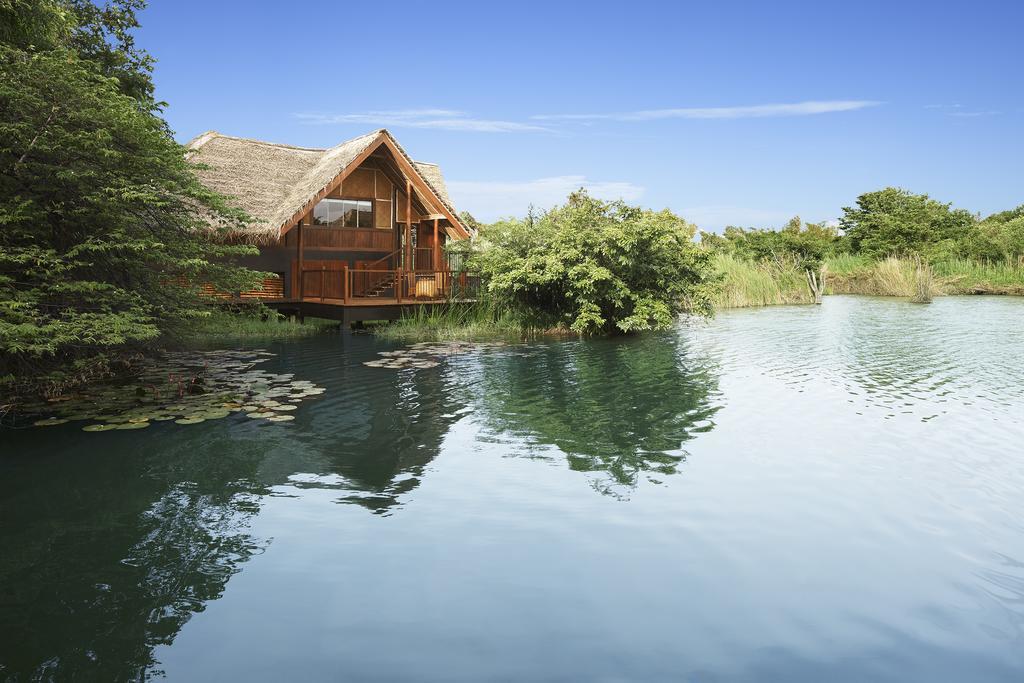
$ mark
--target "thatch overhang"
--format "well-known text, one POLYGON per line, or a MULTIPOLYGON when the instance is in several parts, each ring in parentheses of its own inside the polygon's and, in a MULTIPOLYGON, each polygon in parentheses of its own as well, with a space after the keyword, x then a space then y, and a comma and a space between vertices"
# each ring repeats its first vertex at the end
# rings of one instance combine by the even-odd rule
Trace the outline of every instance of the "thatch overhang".
POLYGON ((441 170, 436 164, 413 161, 387 129, 381 129, 325 149, 299 147, 224 135, 211 130, 198 136, 187 145, 188 159, 198 165, 196 174, 207 187, 229 197, 232 204, 245 211, 254 221, 231 234, 229 239, 257 244, 273 243, 295 225, 301 216, 382 146, 395 158, 399 171, 411 182, 414 200, 424 207, 437 209, 436 217, 447 220, 446 232, 453 239, 469 237, 469 231, 460 221, 450 200, 441 170))

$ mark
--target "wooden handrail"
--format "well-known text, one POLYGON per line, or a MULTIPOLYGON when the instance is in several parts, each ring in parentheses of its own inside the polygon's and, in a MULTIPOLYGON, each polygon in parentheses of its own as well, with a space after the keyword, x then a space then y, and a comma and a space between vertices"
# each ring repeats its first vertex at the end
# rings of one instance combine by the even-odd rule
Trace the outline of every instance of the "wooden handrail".
POLYGON ((369 264, 371 268, 384 261, 391 258, 400 252, 400 248, 393 251, 387 255, 369 264))
POLYGON ((369 298, 380 296, 387 289, 394 289, 393 303, 464 299, 470 288, 469 278, 478 276, 465 271, 441 270, 427 270, 421 271, 401 269, 349 268, 346 262, 341 269, 329 270, 325 267, 310 269, 303 268, 299 272, 300 280, 310 273, 320 273, 320 293, 312 296, 323 302, 330 300, 340 300, 342 304, 350 304, 354 298, 365 301, 369 298), (334 277, 335 272, 341 279, 340 288, 331 290, 331 297, 327 296, 328 276, 334 277), (355 280, 357 275, 370 276, 360 281, 355 280), (357 291, 356 282, 363 282, 357 291))

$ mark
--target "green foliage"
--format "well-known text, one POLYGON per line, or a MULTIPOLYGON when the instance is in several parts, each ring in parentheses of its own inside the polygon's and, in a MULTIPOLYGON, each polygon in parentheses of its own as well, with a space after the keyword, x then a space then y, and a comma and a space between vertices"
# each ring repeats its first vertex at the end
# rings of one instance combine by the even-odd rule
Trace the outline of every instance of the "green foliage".
POLYGON ((1 7, 6 17, 21 16, 4 35, 11 42, 0 46, 0 378, 9 383, 40 378, 61 382, 60 372, 111 354, 124 354, 151 341, 175 323, 206 313, 195 288, 178 284, 208 282, 225 291, 249 288, 257 282, 260 274, 231 267, 231 257, 251 252, 251 248, 217 244, 200 213, 228 226, 243 219, 197 181, 163 121, 152 113, 147 58, 134 51, 125 33, 134 23, 134 2, 121 2, 102 10, 77 1, 44 4, 8 2, 1 7), (110 35, 113 42, 101 48, 101 37, 110 35), (54 16, 72 22, 60 28, 54 16), (45 43, 63 37, 64 45, 45 43), (72 23, 84 17, 93 24, 72 23))
POLYGON ((563 326, 578 334, 625 333, 669 327, 683 310, 704 314, 711 313, 714 278, 710 255, 692 242, 694 228, 667 210, 656 212, 630 207, 622 202, 601 202, 580 191, 571 195, 567 203, 539 216, 530 215, 526 220, 504 220, 481 229, 479 250, 473 257, 472 267, 482 275, 491 297, 526 316, 536 315, 539 319, 534 326, 563 326))
POLYGON ((718 253, 731 255, 758 263, 771 263, 781 269, 795 268, 801 272, 806 269, 817 270, 825 258, 837 249, 839 239, 836 230, 823 224, 803 224, 798 216, 793 218, 780 230, 727 227, 722 235, 701 232, 701 244, 706 248, 718 253))
POLYGON ((857 198, 857 207, 844 207, 841 224, 852 251, 879 258, 891 255, 899 256, 925 252, 947 241, 958 242, 969 238, 976 221, 968 211, 951 208, 950 204, 942 203, 923 195, 916 195, 898 188, 887 188, 882 190, 864 194, 857 198))
POLYGON ((995 214, 978 223, 959 252, 970 259, 988 261, 1006 261, 1019 264, 1024 258, 1024 204, 1012 210, 995 214))

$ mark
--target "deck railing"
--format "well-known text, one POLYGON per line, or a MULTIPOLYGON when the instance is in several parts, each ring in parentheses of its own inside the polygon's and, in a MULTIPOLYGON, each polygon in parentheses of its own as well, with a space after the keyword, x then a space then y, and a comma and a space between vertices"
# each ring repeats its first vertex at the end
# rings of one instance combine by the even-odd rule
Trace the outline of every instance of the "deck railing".
POLYGON ((475 298, 479 285, 479 278, 474 275, 446 270, 352 269, 344 267, 339 270, 315 269, 303 269, 301 273, 303 286, 301 295, 304 300, 313 299, 328 303, 345 304, 401 303, 434 302, 465 300, 475 298))

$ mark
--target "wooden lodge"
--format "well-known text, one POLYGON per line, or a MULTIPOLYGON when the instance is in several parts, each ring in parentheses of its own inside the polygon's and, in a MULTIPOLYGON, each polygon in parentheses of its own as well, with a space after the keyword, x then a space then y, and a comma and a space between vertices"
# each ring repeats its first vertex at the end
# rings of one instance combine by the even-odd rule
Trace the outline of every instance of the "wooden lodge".
POLYGON ((228 235, 228 239, 258 245, 259 255, 244 262, 246 266, 276 274, 259 291, 236 293, 241 299, 257 299, 282 311, 346 320, 393 319, 408 307, 467 298, 471 279, 448 259, 443 247, 449 241, 471 236, 452 205, 439 166, 413 160, 388 131, 382 129, 326 149, 303 148, 223 135, 210 130, 188 144, 190 162, 198 163, 197 174, 206 186, 232 198, 232 202, 255 220, 249 225, 228 235))

